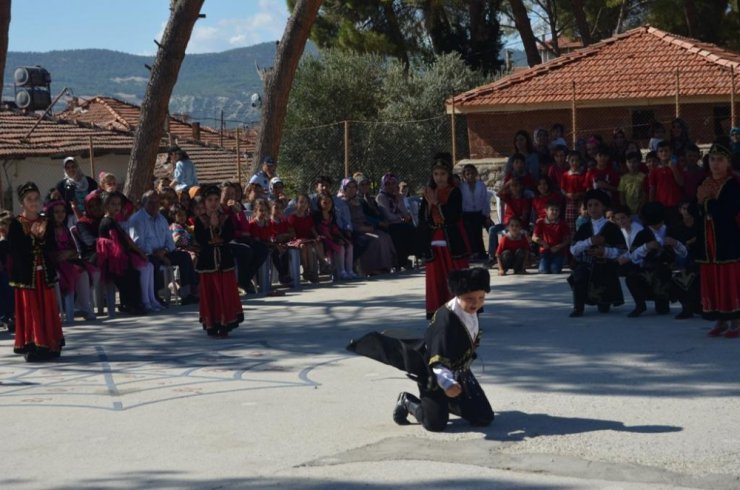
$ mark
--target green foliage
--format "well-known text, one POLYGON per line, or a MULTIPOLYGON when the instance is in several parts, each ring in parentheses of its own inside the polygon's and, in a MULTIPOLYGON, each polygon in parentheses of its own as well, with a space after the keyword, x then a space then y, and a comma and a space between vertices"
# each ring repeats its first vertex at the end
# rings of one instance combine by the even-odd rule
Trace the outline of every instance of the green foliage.
MULTIPOLYGON (((392 171, 416 186, 428 178, 428 162, 436 151, 451 151, 450 117, 444 114, 444 101, 451 95, 485 83, 485 78, 465 65, 458 55, 441 55, 436 62, 407 69, 396 59, 384 59, 376 55, 346 52, 339 50, 325 50, 321 57, 304 59, 298 69, 291 93, 280 153, 281 176, 288 177, 293 187, 303 191, 315 175, 326 174, 337 180, 344 176, 344 120, 349 121, 350 173, 360 170, 376 182, 386 171, 392 171)), ((467 138, 463 118, 457 118, 459 157, 467 155, 467 138)))
MULTIPOLYGON (((740 49, 740 11, 740 2, 733 0, 704 1, 698 0, 677 2, 676 0, 583 0, 583 9, 594 42, 610 37, 614 34, 623 4, 626 10, 623 22, 622 31, 648 23, 659 29, 713 43, 735 50, 740 49)), ((578 38, 579 34, 576 27, 572 0, 554 0, 557 30, 572 38, 578 38)), ((524 2, 532 13, 530 17, 534 22, 536 33, 541 35, 541 29, 536 29, 550 19, 543 7, 547 5, 549 0, 528 0, 524 2)), ((544 37, 551 38, 548 32, 544 37)))
MULTIPOLYGON (((371 53, 397 58, 407 67, 417 61, 432 62, 440 54, 457 53, 470 67, 489 73, 495 72, 502 65, 498 55, 501 47, 498 15, 502 0, 370 0, 363 1, 348 0, 324 0, 318 16, 312 29, 311 38, 321 49, 336 48, 361 53, 371 53)), ((291 9, 296 0, 288 0, 288 4, 291 9)))

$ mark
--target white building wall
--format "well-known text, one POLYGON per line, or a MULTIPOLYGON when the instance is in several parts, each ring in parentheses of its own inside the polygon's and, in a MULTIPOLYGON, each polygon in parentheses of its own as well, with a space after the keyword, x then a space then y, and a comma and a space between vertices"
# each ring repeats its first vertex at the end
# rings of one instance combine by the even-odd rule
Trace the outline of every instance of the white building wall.
MULTIPOLYGON (((0 176, 4 192, 12 192, 13 212, 18 213, 20 209, 16 191, 18 186, 28 181, 34 182, 38 185, 43 199, 51 188, 55 187, 58 182, 64 178, 63 159, 46 157, 32 157, 27 159, 9 161, 5 166, 5 170, 0 176)), ((117 155, 112 154, 95 157, 95 175, 91 175, 90 158, 75 156, 83 172, 98 181, 98 175, 103 171, 113 173, 118 178, 119 190, 123 190, 123 181, 125 177, 129 159, 129 155, 117 155)))

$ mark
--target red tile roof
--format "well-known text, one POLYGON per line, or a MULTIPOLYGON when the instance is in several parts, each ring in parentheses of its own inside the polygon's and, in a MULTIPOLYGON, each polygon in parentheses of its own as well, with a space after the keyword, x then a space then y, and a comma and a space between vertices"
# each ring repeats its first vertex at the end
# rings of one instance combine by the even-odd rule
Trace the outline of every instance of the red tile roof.
MULTIPOLYGON (((558 46, 560 50, 569 50, 582 48, 584 47, 582 41, 579 39, 572 39, 568 37, 564 36, 558 36, 558 46)), ((551 51, 553 50, 553 40, 549 39, 542 43, 538 43, 540 47, 551 51)))
MULTIPOLYGON (((192 139, 193 125, 178 118, 170 117, 169 124, 171 134, 179 146, 186 151, 195 164, 199 181, 203 183, 218 183, 237 178, 236 159, 236 136, 229 131, 225 132, 223 139, 224 146, 220 147, 221 137, 217 130, 205 127, 200 127, 200 140, 192 139)), ((69 108, 56 115, 61 119, 72 121, 82 121, 103 127, 133 133, 138 123, 140 115, 140 107, 111 97, 98 96, 83 102, 79 106, 69 108)), ((251 173, 251 166, 244 157, 244 152, 254 152, 254 141, 252 132, 246 135, 242 133, 239 137, 241 157, 242 181, 251 173)), ((172 168, 167 162, 166 155, 159 154, 153 175, 160 177, 172 174, 172 168)), ((163 140, 163 145, 167 146, 166 136, 163 140)))
MULTIPOLYGON (((82 102, 76 107, 71 107, 56 115, 59 119, 83 121, 107 128, 128 131, 133 131, 138 124, 140 115, 140 107, 112 97, 97 96, 82 102)), ((200 126, 200 142, 236 150, 236 134, 231 130, 225 131, 222 138, 218 130, 204 126, 200 126)), ((193 124, 176 117, 170 116, 169 123, 170 132, 178 142, 193 141, 193 124)), ((239 136, 240 152, 254 152, 255 135, 253 130, 245 130, 239 136)))
MULTIPOLYGON (((197 176, 200 183, 219 183, 237 178, 236 151, 195 143, 178 143, 179 147, 185 151, 196 166, 197 176)), ((173 166, 167 162, 167 155, 163 153, 158 156, 154 172, 155 177, 172 176, 173 166)), ((251 166, 242 156, 240 160, 241 166, 241 178, 242 184, 251 174, 251 166)))
POLYGON ((130 153, 133 146, 133 136, 128 133, 107 130, 73 122, 63 122, 50 118, 42 119, 36 128, 26 137, 38 120, 38 115, 28 115, 8 110, 4 111, 0 110, 0 158, 7 159, 17 159, 36 156, 52 156, 75 155, 89 151, 90 137, 92 137, 94 152, 125 153, 130 153))
MULTIPOLYGON (((657 99, 670 99, 675 97, 677 69, 679 74, 679 92, 681 101, 720 100, 726 96, 728 101, 731 88, 731 69, 735 70, 736 87, 740 87, 740 54, 693 39, 681 37, 647 26, 643 26, 581 49, 563 55, 548 62, 512 74, 494 82, 455 96, 454 101, 456 112, 490 112, 529 109, 570 107, 573 97, 573 82, 576 82, 576 103, 597 107, 633 103, 648 103, 657 99)), ((451 104, 448 99, 447 108, 451 112, 451 104)))

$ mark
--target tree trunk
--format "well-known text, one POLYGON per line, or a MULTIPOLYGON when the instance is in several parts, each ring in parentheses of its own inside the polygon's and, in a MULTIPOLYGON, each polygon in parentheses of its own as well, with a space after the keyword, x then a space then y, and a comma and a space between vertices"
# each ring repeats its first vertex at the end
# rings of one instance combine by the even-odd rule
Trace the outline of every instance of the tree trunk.
POLYGON ((388 2, 384 2, 382 7, 384 11, 386 19, 388 23, 388 34, 392 41, 397 47, 396 55, 402 63, 406 70, 408 70, 410 66, 410 62, 405 40, 399 24, 397 16, 392 3, 388 2))
POLYGON ((0 93, 3 85, 8 45, 8 37, 11 14, 11 0, 0 0, 0 93))
POLYGON ((630 4, 630 0, 622 0, 616 25, 613 34, 616 35, 620 34, 623 30, 624 23, 626 19, 630 4))
POLYGON ((698 29, 700 20, 697 11, 696 7, 693 0, 684 0, 684 12, 688 36, 691 37, 699 37, 698 29))
POLYGON ((561 51, 559 46, 559 42, 557 26, 557 8, 555 4, 552 0, 547 0, 545 9, 548 21, 548 25, 550 30, 550 34, 552 39, 551 43, 551 47, 554 54, 557 58, 561 55, 561 51))
POLYGON ((171 5, 171 12, 151 71, 150 78, 141 108, 140 119, 134 135, 134 143, 128 167, 124 192, 133 200, 137 200, 145 191, 151 187, 154 167, 164 131, 165 122, 168 115, 168 107, 171 94, 176 83, 187 45, 204 0, 172 0, 171 5))
POLYGON ((512 13, 515 21, 515 25, 520 35, 524 46, 528 64, 530 67, 541 63, 542 61, 537 47, 537 43, 528 17, 526 8, 521 0, 509 0, 512 9, 512 13))
POLYGON ((322 2, 322 0, 298 0, 292 14, 289 19, 277 50, 274 68, 265 73, 264 84, 264 99, 255 157, 258 163, 265 155, 277 159, 290 90, 299 61, 322 2))
POLYGON ((586 16, 584 8, 584 0, 571 0, 571 3, 575 20, 576 26, 582 42, 585 47, 593 43, 591 32, 586 16))

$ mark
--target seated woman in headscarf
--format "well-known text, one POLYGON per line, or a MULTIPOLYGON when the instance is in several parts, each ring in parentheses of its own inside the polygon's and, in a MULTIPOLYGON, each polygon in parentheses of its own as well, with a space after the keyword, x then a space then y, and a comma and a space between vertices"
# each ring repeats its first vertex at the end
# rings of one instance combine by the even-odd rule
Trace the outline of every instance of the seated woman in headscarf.
POLYGON ((388 173, 381 178, 381 190, 375 200, 382 211, 385 219, 389 224, 388 231, 393 241, 397 255, 397 261, 396 266, 410 268, 412 263, 408 260, 409 255, 418 255, 418 235, 413 223, 412 216, 405 204, 403 196, 399 192, 399 183, 395 175, 388 173))
POLYGON ((94 179, 84 175, 78 163, 74 157, 68 157, 63 160, 65 174, 63 179, 57 183, 55 188, 65 203, 67 216, 67 226, 71 228, 84 213, 84 199, 89 193, 98 189, 98 186, 94 179))
POLYGON ((359 261, 362 273, 372 275, 390 271, 396 262, 396 251, 391 237, 368 220, 357 194, 358 188, 357 183, 351 178, 344 178, 341 184, 342 199, 346 202, 350 211, 353 230, 352 234, 355 256, 359 261))

